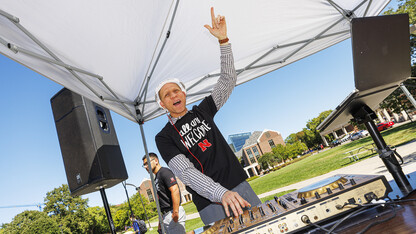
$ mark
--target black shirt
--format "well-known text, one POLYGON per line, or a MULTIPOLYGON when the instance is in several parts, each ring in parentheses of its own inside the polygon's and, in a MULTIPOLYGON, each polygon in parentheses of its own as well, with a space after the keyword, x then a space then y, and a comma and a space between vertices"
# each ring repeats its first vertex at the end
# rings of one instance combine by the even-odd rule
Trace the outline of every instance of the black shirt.
MULTIPOLYGON (((179 154, 184 154, 193 164, 197 169, 220 184, 227 189, 231 190, 246 179, 247 175, 233 152, 215 124, 213 118, 217 111, 217 108, 211 96, 207 96, 198 106, 195 106, 186 114, 182 118, 178 119, 175 125, 178 130, 177 132, 169 121, 164 128, 156 135, 156 142, 159 152, 167 164, 174 157, 179 154), (198 161, 188 152, 185 144, 199 161, 202 163, 203 171, 198 161), (185 143, 182 142, 182 137, 185 143)), ((187 186, 187 190, 193 195, 193 200, 199 212, 212 202, 204 198, 187 186)))
MULTIPOLYGON (((177 184, 176 178, 170 169, 163 167, 161 167, 155 176, 155 184, 157 191, 157 193, 159 200, 160 207, 162 211, 168 211, 173 209, 171 191, 168 189, 172 186, 177 184)), ((180 201, 179 205, 182 202, 180 201)))

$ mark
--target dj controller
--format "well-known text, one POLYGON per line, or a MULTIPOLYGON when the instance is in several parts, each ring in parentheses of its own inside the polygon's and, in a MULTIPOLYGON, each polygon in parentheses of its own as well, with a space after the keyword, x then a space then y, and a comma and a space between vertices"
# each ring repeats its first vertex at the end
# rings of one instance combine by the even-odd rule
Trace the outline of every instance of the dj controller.
POLYGON ((255 207, 245 210, 243 214, 236 217, 229 217, 218 221, 211 225, 204 228, 201 233, 207 234, 250 233, 268 234, 289 233, 297 232, 309 227, 311 223, 320 223, 350 211, 358 207, 358 205, 368 203, 374 199, 376 200, 385 198, 392 189, 384 176, 378 175, 336 175, 280 197, 275 196, 273 200, 265 202, 255 207))

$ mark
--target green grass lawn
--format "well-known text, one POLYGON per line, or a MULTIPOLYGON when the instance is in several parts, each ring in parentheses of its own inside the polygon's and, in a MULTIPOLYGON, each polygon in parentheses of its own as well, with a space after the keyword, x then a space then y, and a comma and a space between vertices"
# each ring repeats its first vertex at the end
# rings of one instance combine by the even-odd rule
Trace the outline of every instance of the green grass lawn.
MULTIPOLYGON (((346 155, 344 153, 361 146, 373 143, 371 137, 366 137, 325 151, 311 156, 259 178, 249 182, 256 194, 260 194, 314 177, 318 176, 351 164, 350 160, 345 158, 346 155)), ((416 123, 409 123, 404 125, 384 131, 383 130, 382 135, 388 145, 392 145, 397 146, 416 139, 416 123)), ((376 155, 375 153, 372 155, 370 150, 365 153, 359 155, 360 159, 376 155)))

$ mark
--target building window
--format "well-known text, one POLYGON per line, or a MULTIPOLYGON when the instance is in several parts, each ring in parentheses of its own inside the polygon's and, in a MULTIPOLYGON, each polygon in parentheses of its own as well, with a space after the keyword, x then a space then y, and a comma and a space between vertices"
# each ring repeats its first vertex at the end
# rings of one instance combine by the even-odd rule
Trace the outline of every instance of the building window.
POLYGON ((153 202, 154 200, 152 193, 150 189, 148 189, 146 190, 149 201, 149 202, 153 202))
POLYGON ((252 147, 252 152, 253 150, 254 155, 258 161, 258 158, 259 160, 260 155, 257 149, 257 147, 252 147))
POLYGON ((274 142, 271 138, 268 142, 271 148, 274 148, 275 146, 274 142))
POLYGON ((245 133, 235 134, 229 136, 228 138, 228 142, 231 143, 234 149, 234 152, 239 152, 237 151, 241 150, 244 145, 246 141, 251 135, 251 133, 249 132, 245 133))
POLYGON ((247 149, 246 152, 248 156, 251 163, 255 163, 255 160, 253 155, 250 149, 247 149))

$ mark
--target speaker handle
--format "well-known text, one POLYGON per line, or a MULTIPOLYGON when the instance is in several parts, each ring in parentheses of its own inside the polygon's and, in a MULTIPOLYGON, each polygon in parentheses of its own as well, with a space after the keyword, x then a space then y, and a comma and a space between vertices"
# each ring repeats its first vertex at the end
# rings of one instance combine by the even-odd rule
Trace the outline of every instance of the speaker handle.
POLYGON ((109 133, 110 129, 109 128, 108 120, 105 111, 99 106, 95 106, 96 114, 98 122, 99 125, 102 131, 106 133, 109 133))

